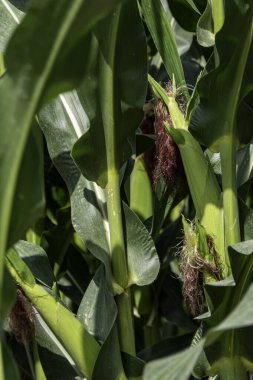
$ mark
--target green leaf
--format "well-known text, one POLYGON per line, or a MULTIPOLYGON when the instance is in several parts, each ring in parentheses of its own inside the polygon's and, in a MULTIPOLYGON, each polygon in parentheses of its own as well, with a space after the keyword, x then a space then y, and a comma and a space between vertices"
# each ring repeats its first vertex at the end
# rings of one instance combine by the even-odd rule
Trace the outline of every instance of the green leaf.
POLYGON ((158 274, 160 266, 158 256, 152 239, 144 225, 135 213, 125 204, 123 204, 123 208, 125 224, 127 244, 127 250, 129 277, 129 283, 141 286, 147 285, 153 282, 156 278, 158 274))
POLYGON ((105 275, 104 267, 100 265, 100 267, 93 278, 87 289, 77 312, 77 316, 80 321, 84 326, 88 332, 92 335, 99 341, 104 342, 109 334, 115 322, 117 315, 117 307, 113 295, 109 290, 105 275))
POLYGON ((214 150, 219 151, 221 143, 223 139, 235 139, 237 134, 235 128, 235 119, 240 97, 240 90, 247 61, 252 37, 252 8, 242 13, 233 0, 230 4, 226 3, 225 11, 226 17, 224 25, 221 31, 216 38, 216 46, 219 59, 219 65, 199 80, 197 88, 200 99, 200 103, 192 116, 190 128, 192 132, 205 146, 210 147, 214 150))
MULTIPOLYGON (((7 248, 12 209, 18 176, 30 127, 39 105, 46 93, 46 86, 60 52, 62 54, 58 63, 61 68, 65 67, 65 82, 68 88, 73 85, 72 78, 68 76, 69 65, 65 66, 64 62, 67 54, 65 49, 75 46, 74 42, 80 42, 95 23, 114 5, 114 0, 108 3, 98 0, 90 6, 87 1, 77 0, 70 2, 66 0, 56 1, 46 0, 42 3, 34 1, 19 26, 15 30, 5 52, 5 64, 7 71, 0 79, 0 111, 1 117, 0 140, 0 159, 1 163, 0 172, 1 181, 0 188, 0 233, 1 237, 0 248, 1 260, 3 264, 3 256, 7 248), (82 23, 75 24, 76 17, 82 15, 82 23), (70 33, 73 25, 75 25, 74 32, 70 33), (47 28, 45 24, 41 20, 47 20, 47 28), (66 38, 71 34, 70 41, 66 38), (10 113, 10 105, 13 111, 10 113)), ((52 85, 56 82, 51 81, 50 93, 47 97, 55 95, 60 91, 59 87, 52 85)), ((2 298, 3 265, 0 265, 0 298, 2 298)), ((80 70, 77 75, 80 80, 80 70)), ((75 54, 80 54, 78 49, 75 54)))
POLYGON ((4 52, 5 49, 12 34, 16 27, 20 22, 23 16, 23 12, 13 5, 10 1, 6 0, 1 0, 0 3, 0 52, 4 52))
POLYGON ((71 157, 70 153, 74 144, 81 135, 87 131, 88 125, 88 120, 80 102, 77 92, 73 91, 74 92, 62 94, 59 98, 43 108, 39 115, 40 125, 45 136, 47 143, 50 156, 59 172, 67 185, 70 194, 71 202, 71 215, 73 227, 78 233, 85 245, 93 255, 103 262, 106 268, 107 277, 111 278, 110 271, 110 265, 108 241, 108 226, 105 205, 105 199, 104 190, 94 183, 89 181, 83 176, 71 157))
POLYGON ((93 35, 90 48, 89 61, 87 62, 86 75, 82 84, 78 91, 78 95, 90 121, 90 130, 82 136, 74 146, 72 154, 85 177, 104 187, 107 183, 108 157, 108 151, 114 151, 115 165, 119 168, 131 154, 130 146, 127 140, 134 132, 138 126, 143 116, 142 108, 145 101, 146 87, 147 55, 145 37, 136 2, 126 2, 117 14, 111 15, 106 19, 99 23, 93 35), (111 75, 112 84, 106 82, 111 75), (110 100, 106 94, 110 92, 110 100))
POLYGON ((142 375, 144 367, 145 362, 138 357, 130 355, 124 352, 121 352, 121 354, 123 365, 127 379, 132 380, 142 380, 142 375))
POLYGON ((240 187, 247 183, 253 176, 253 144, 249 143, 244 147, 237 151, 237 186, 240 187))
POLYGON ((114 326, 111 331, 108 337, 102 346, 95 365, 93 373, 92 380, 101 380, 99 379, 108 380, 127 380, 123 368, 118 337, 116 326, 114 326))
MULTIPOLYGON (((159 1, 153 0, 141 0, 140 2, 145 21, 148 27, 156 46, 161 56, 167 71, 171 79, 174 77, 177 86, 182 86, 185 84, 185 80, 182 66, 175 41, 168 18, 162 4, 160 0, 159 1)), ((188 97, 186 89, 184 92, 188 97)))
POLYGON ((22 280, 25 284, 32 286, 36 284, 35 278, 30 270, 24 262, 19 256, 18 251, 13 248, 11 248, 7 253, 7 262, 11 263, 11 265, 16 268, 15 269, 18 275, 22 280))
POLYGON ((177 354, 161 359, 148 363, 145 368, 143 380, 168 380, 166 379, 175 380, 188 380, 190 375, 199 356, 203 348, 205 340, 201 340, 198 344, 177 354))
POLYGON ((212 4, 211 0, 208 0, 207 3, 205 10, 199 19, 198 23, 197 24, 197 40, 200 45, 204 47, 209 47, 214 45, 215 43, 215 37, 213 29, 212 8, 212 4))
POLYGON ((44 178, 44 168, 43 145, 42 134, 37 124, 35 124, 29 134, 17 180, 14 198, 12 206, 12 210, 10 224, 10 229, 8 239, 8 248, 19 239, 24 236, 28 228, 33 226, 33 225, 39 217, 43 216, 45 209, 44 178))
POLYGON ((55 280, 51 266, 50 266, 46 252, 39 246, 35 244, 30 243, 26 241, 20 240, 14 246, 14 248, 18 253, 32 273, 35 278, 42 284, 47 286, 51 288, 55 280))

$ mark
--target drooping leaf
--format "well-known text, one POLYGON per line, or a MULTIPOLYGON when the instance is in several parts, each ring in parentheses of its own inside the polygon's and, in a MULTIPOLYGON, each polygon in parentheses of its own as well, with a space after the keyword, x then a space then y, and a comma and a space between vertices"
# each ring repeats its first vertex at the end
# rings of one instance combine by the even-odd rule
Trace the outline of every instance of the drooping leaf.
POLYGON ((35 278, 41 283, 51 288, 55 280, 52 269, 49 263, 48 258, 45 251, 39 246, 35 244, 30 243, 26 241, 20 240, 14 246, 15 250, 18 252, 19 256, 23 259, 27 266, 30 270, 35 278))
POLYGON ((89 59, 87 65, 86 76, 78 92, 82 104, 90 120, 90 130, 82 136, 74 146, 72 153, 74 158, 85 177, 104 187, 107 183, 108 157, 108 151, 114 150, 115 165, 119 169, 123 163, 132 153, 127 139, 134 133, 143 116, 142 108, 145 101, 146 91, 146 75, 147 65, 145 37, 136 2, 127 2, 117 9, 114 15, 109 15, 108 18, 99 23, 92 37, 89 59))
POLYGON ((151 284, 156 279, 160 266, 158 256, 152 239, 144 225, 133 211, 125 204, 123 205, 127 245, 127 251, 129 275, 129 280, 130 284, 136 284, 140 286, 151 284))
POLYGON ((142 380, 142 376, 143 370, 145 363, 143 360, 138 357, 130 355, 124 352, 121 352, 122 362, 123 362, 123 366, 127 379, 132 380, 142 380))
POLYGON ((117 314, 117 307, 112 293, 109 291, 107 281, 105 275, 104 267, 100 266, 87 289, 79 307, 77 314, 78 319, 79 319, 89 333, 95 337, 99 341, 104 342, 109 334, 115 322, 117 314))
POLYGON ((89 181, 83 176, 71 157, 70 153, 74 144, 83 133, 87 132, 88 124, 88 120, 80 102, 77 92, 62 94, 57 100, 52 102, 40 112, 39 117, 41 127, 46 139, 50 156, 59 172, 63 178, 68 188, 71 199, 71 216, 73 226, 91 253, 105 264, 108 276, 110 271, 108 240, 108 226, 104 203, 105 199, 104 191, 97 185, 89 181))
POLYGON ((237 186, 240 187, 242 186, 250 180, 253 176, 253 143, 249 143, 244 147, 237 151, 237 186))
POLYGON ((102 378, 105 380, 127 380, 123 368, 121 356, 118 336, 116 326, 116 324, 112 329, 108 337, 102 346, 95 365, 93 373, 92 380, 99 380, 102 378))
POLYGON ((203 348, 204 344, 204 339, 196 345, 177 354, 148 363, 145 368, 143 380, 168 380, 166 379, 175 380, 179 379, 182 380, 188 380, 190 375, 199 356, 203 348))
POLYGON ((212 5, 211 0, 208 0, 207 3, 205 10, 202 14, 198 21, 197 26, 197 38, 198 42, 201 46, 208 47, 213 46, 215 43, 215 37, 213 29, 212 9, 212 5))

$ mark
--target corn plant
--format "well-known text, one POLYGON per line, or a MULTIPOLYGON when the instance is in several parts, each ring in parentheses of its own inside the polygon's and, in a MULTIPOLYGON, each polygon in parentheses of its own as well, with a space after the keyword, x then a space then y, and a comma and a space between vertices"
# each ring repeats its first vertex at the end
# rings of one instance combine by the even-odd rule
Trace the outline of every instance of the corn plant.
POLYGON ((83 0, 0 0, 0 159, 0 315, 1 325, 0 348, 0 379, 67 380, 186 380, 190 379, 251 380, 253 371, 253 355, 251 347, 253 336, 253 230, 252 158, 253 88, 253 6, 251 0, 94 0, 90 2, 83 0))

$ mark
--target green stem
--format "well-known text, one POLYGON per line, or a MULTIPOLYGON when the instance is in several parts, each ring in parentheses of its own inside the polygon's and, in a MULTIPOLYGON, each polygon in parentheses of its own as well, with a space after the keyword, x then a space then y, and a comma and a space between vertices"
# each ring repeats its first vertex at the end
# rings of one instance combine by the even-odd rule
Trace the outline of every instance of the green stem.
POLYGON ((117 284, 123 289, 127 286, 128 282, 127 263, 125 249, 122 220, 121 204, 119 184, 119 173, 116 170, 108 172, 107 199, 108 218, 110 229, 110 245, 112 265, 113 272, 114 278, 117 284))
POLYGON ((240 232, 239 217, 237 196, 236 173, 236 147, 235 142, 230 139, 224 139, 220 146, 221 158, 222 177, 223 199, 224 218, 225 230, 225 238, 226 246, 234 244, 240 241, 240 232))
MULTIPOLYGON (((117 39, 121 8, 120 4, 115 9, 110 25, 107 31, 106 41, 103 41, 101 35, 101 42, 104 46, 105 54, 100 54, 100 88, 101 108, 105 138, 107 162, 107 174, 108 178, 107 189, 107 203, 108 219, 110 230, 110 247, 113 277, 117 284, 123 290, 127 287, 128 281, 127 256, 126 257, 122 220, 119 173, 120 166, 119 161, 119 146, 116 138, 118 126, 117 121, 117 105, 115 101, 117 97, 116 92, 116 80, 115 73, 117 69, 115 66, 115 62, 117 39)), ((130 290, 125 290, 122 294, 116 297, 118 305, 118 319, 119 337, 121 346, 121 350, 130 354, 135 354, 135 344, 130 290)))
POLYGON ((130 354, 134 356, 136 355, 135 346, 134 332, 133 323, 132 304, 131 295, 131 289, 126 289, 124 293, 116 297, 116 300, 118 308, 118 318, 119 338, 121 350, 130 354))
MULTIPOLYGON (((121 288, 126 289, 128 282, 128 276, 127 263, 123 231, 121 206, 120 191, 119 176, 118 171, 115 170, 108 172, 107 199, 108 218, 110 229, 110 244, 112 267, 113 275, 116 282, 121 288)), ((123 351, 133 355, 135 354, 135 345, 132 312, 130 288, 115 298, 118 306, 118 321, 120 345, 122 350, 123 351)))

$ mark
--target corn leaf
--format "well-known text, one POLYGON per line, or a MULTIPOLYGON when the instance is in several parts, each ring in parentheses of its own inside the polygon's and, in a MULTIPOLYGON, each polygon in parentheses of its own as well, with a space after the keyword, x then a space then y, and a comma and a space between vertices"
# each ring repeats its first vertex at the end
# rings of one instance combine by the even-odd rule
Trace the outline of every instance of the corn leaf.
POLYGON ((129 283, 141 286, 147 285, 153 282, 156 278, 159 271, 160 265, 157 253, 153 241, 146 228, 134 212, 124 203, 123 206, 123 211, 125 223, 125 227, 127 243, 128 271, 129 269, 129 283))
POLYGON ((0 37, 0 53, 4 52, 5 49, 12 34, 16 27, 20 22, 24 15, 23 11, 14 6, 10 1, 6 0, 1 0, 0 3, 0 25, 1 30, 0 37))
POLYGON ((200 79, 197 86, 200 102, 193 115, 191 120, 190 129, 195 137, 206 146, 211 148, 216 151, 220 151, 220 145, 223 139, 231 139, 235 140, 237 136, 236 127, 236 114, 240 98, 240 91, 245 69, 247 63, 252 37, 252 7, 247 9, 246 4, 244 13, 241 11, 234 1, 230 3, 226 2, 225 10, 226 14, 225 22, 221 32, 217 35, 216 42, 216 46, 219 57, 219 63, 216 68, 211 71, 200 79), (233 19, 233 24, 229 21, 233 19))
POLYGON ((145 36, 139 15, 137 5, 133 0, 123 5, 119 13, 119 21, 111 15, 99 24, 92 38, 87 66, 86 76, 79 91, 79 96, 84 109, 88 116, 91 124, 88 132, 81 137, 74 147, 72 153, 75 160, 85 177, 104 187, 107 183, 108 155, 109 150, 113 152, 116 165, 119 169, 131 154, 131 149, 127 139, 133 134, 141 120, 143 113, 142 108, 145 101, 146 91, 146 69, 147 71, 145 36), (112 88, 107 80, 111 74, 112 88), (107 67, 110 59, 114 67, 107 67), (111 38, 107 37, 111 32, 111 38), (108 92, 110 92, 110 101, 108 92))
POLYGON ((68 188, 70 194, 73 226, 91 253, 105 264, 107 277, 111 278, 110 271, 110 267, 108 239, 108 224, 104 206, 105 198, 104 191, 97 185, 89 181, 83 176, 71 157, 70 153, 74 144, 88 129, 88 120, 80 102, 77 92, 75 91, 69 93, 61 94, 59 98, 43 108, 39 115, 40 125, 47 141, 49 153, 56 167, 63 178, 68 188))
POLYGON ((112 292, 109 290, 105 275, 105 271, 102 265, 98 270, 90 283, 81 302, 77 312, 77 316, 80 321, 84 326, 89 333, 95 337, 98 341, 103 342, 106 340, 115 322, 117 315, 117 308, 112 292), (103 315, 103 318, 100 316, 103 315))
MULTIPOLYGON (((159 1, 151 0, 141 0, 140 2, 145 21, 146 22, 155 44, 161 56, 164 63, 166 69, 171 79, 174 77, 177 86, 183 86, 185 82, 183 70, 180 58, 178 53, 177 48, 168 17, 166 13, 160 0, 159 1)), ((186 90, 185 92, 186 96, 187 94, 186 90)))

